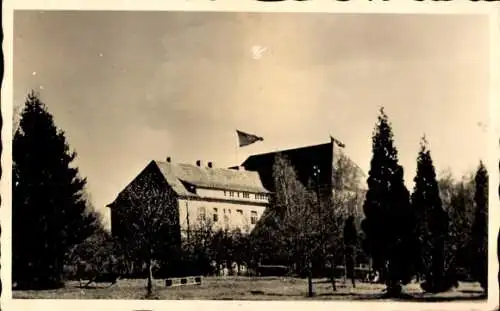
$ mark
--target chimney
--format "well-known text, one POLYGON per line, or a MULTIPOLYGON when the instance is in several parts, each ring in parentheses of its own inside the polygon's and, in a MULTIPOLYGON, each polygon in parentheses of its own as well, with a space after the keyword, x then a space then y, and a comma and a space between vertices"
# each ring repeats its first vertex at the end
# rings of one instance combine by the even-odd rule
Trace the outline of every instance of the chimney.
POLYGON ((196 166, 200 167, 201 165, 201 160, 197 160, 196 162, 196 166))
POLYGON ((171 163, 171 157, 167 157, 166 159, 167 163, 171 163))
POLYGON ((213 168, 213 163, 212 162, 208 162, 208 168, 213 168))

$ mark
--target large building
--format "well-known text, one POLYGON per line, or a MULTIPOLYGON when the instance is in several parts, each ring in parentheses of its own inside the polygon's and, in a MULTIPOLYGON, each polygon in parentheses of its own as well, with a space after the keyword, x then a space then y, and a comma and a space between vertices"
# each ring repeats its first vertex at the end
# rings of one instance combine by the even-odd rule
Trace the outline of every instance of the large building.
POLYGON ((195 164, 173 163, 169 157, 164 161, 151 161, 133 181, 120 192, 114 202, 108 205, 111 211, 111 231, 114 236, 118 236, 123 229, 121 219, 127 208, 126 193, 147 180, 153 180, 171 194, 171 202, 165 205, 175 208, 173 223, 176 225, 181 236, 189 238, 189 232, 208 227, 213 230, 224 229, 231 231, 238 229, 245 233, 251 232, 269 205, 270 194, 274 191, 273 178, 273 167, 275 158, 279 154, 286 157, 294 168, 300 181, 306 186, 311 185, 310 180, 315 181, 313 190, 318 190, 323 202, 330 202, 335 191, 353 191, 362 190, 362 186, 351 181, 361 180, 364 174, 355 163, 345 156, 337 143, 333 140, 328 143, 262 154, 252 155, 239 166, 228 168, 215 168, 210 161, 205 167, 199 160, 195 164), (348 179, 339 180, 337 174, 341 160, 351 168, 348 179), (312 178, 315 170, 319 169, 319 178, 312 178))
POLYGON ((300 182, 307 187, 311 185, 318 188, 323 201, 328 202, 335 191, 364 192, 363 182, 366 177, 365 173, 343 152, 344 146, 332 138, 329 143, 315 145, 260 154, 253 155, 249 157, 240 165, 247 170, 258 172, 260 178, 265 188, 274 191, 273 171, 273 167, 276 156, 280 155, 285 157, 294 169, 300 182), (319 169, 319 174, 318 179, 312 174, 319 169), (340 171, 348 167, 348 171, 340 171))
POLYGON ((120 231, 125 229, 120 226, 122 215, 127 208, 125 193, 146 180, 154 180, 165 188, 171 195, 171 202, 165 205, 175 208, 173 223, 177 224, 182 237, 189 237, 189 232, 208 226, 213 230, 222 229, 232 230, 239 229, 244 232, 249 232, 253 229, 268 205, 270 192, 263 186, 257 172, 247 171, 242 168, 238 169, 215 168, 210 161, 205 167, 199 160, 194 164, 173 163, 169 157, 164 161, 151 161, 146 167, 117 197, 114 202, 108 205, 111 210, 111 231, 114 236, 120 235, 120 231))

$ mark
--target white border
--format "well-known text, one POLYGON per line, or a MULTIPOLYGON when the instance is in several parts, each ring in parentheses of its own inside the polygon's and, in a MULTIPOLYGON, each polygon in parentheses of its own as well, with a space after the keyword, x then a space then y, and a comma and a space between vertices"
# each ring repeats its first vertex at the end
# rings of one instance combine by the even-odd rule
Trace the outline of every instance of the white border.
POLYGON ((4 310, 37 310, 41 309, 54 310, 132 310, 167 310, 230 309, 249 310, 259 308, 279 308, 303 310, 328 310, 345 307, 346 309, 367 310, 374 308, 388 310, 492 310, 498 306, 499 297, 497 276, 498 264, 496 253, 496 244, 499 225, 500 207, 498 195, 499 176, 498 171, 500 130, 498 120, 500 96, 498 89, 500 85, 500 33, 499 4, 495 2, 457 0, 451 1, 437 1, 393 0, 389 1, 373 0, 352 0, 347 2, 332 0, 312 0, 300 2, 291 0, 278 2, 261 2, 254 0, 189 0, 137 1, 101 0, 81 1, 67 0, 35 1, 5 0, 3 4, 4 57, 5 71, 1 96, 3 124, 2 135, 4 148, 1 160, 3 171, 1 183, 2 206, 0 210, 2 255, 1 260, 2 295, 0 307, 4 310), (491 144, 491 151, 486 163, 490 175, 489 240, 490 285, 488 302, 418 303, 399 303, 339 301, 205 301, 156 301, 120 300, 12 300, 10 271, 11 267, 10 251, 11 247, 11 186, 12 86, 12 73, 13 9, 44 10, 111 10, 144 11, 156 10, 199 11, 300 12, 365 13, 487 14, 491 18, 491 109, 489 133, 491 144))

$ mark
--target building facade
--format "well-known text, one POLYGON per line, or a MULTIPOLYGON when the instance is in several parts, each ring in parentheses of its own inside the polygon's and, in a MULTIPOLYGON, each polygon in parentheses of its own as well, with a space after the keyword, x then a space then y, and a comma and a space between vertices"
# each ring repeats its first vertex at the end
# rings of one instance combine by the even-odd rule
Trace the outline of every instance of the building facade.
MULTIPOLYGON (((324 204, 329 204, 335 194, 341 193, 351 195, 357 195, 361 199, 364 195, 364 189, 363 182, 366 177, 365 173, 344 153, 342 148, 333 139, 328 143, 308 146, 285 150, 253 155, 249 157, 241 164, 246 170, 257 172, 265 188, 274 191, 273 171, 273 167, 276 156, 280 155, 285 157, 294 169, 300 182, 305 186, 310 188, 312 187, 319 192, 321 199, 324 204), (313 174, 316 170, 318 173, 317 177, 313 174)), ((356 213, 362 213, 360 205, 356 213)))
POLYGON ((232 231, 238 229, 245 233, 250 233, 261 217, 269 203, 270 192, 264 188, 257 172, 240 169, 215 168, 210 162, 204 167, 199 160, 196 164, 173 163, 168 157, 166 161, 151 161, 141 173, 119 194, 114 202, 108 205, 111 210, 111 231, 114 236, 119 236, 121 230, 125 230, 120 225, 121 219, 126 211, 126 204, 123 199, 124 193, 145 180, 155 180, 171 194, 171 202, 164 205, 176 209, 172 214, 176 218, 171 221, 175 223, 181 237, 189 238, 191 231, 209 229, 215 231, 220 229, 232 231))

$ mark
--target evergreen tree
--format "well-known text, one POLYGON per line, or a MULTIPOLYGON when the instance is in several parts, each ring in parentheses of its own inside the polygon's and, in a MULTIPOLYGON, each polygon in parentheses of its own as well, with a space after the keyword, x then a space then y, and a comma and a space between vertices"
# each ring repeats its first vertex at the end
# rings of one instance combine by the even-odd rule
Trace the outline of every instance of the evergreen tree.
POLYGON ((88 210, 84 192, 86 180, 80 177, 77 168, 70 166, 77 154, 70 151, 63 132, 57 129, 51 115, 35 93, 31 92, 28 96, 21 116, 20 123, 13 140, 13 187, 12 226, 13 282, 21 288, 48 288, 62 286, 63 264, 65 256, 73 246, 85 240, 96 228, 96 215, 88 210))
POLYGON ((488 249, 487 239, 488 235, 488 173, 484 165, 481 161, 475 176, 475 194, 474 199, 476 207, 476 212, 471 234, 472 240, 471 244, 472 252, 472 260, 471 264, 473 277, 479 282, 484 290, 487 291, 488 267, 487 259, 488 249))
POLYGON ((416 216, 417 226, 418 248, 416 255, 418 273, 423 275, 425 280, 421 287, 426 291, 437 292, 447 290, 451 284, 446 284, 445 267, 445 243, 448 232, 448 215, 443 209, 437 180, 435 170, 425 136, 422 139, 419 153, 417 159, 417 172, 414 179, 415 187, 412 196, 412 206, 416 216))
POLYGON ((408 282, 410 273, 409 266, 412 262, 407 259, 411 245, 412 230, 414 226, 411 221, 409 203, 409 193, 404 184, 403 169, 398 163, 398 154, 393 142, 393 135, 391 126, 382 107, 372 139, 372 157, 368 180, 368 187, 363 208, 365 217, 362 223, 362 228, 366 236, 364 243, 367 252, 371 255, 374 269, 380 272, 381 277, 386 283, 388 296, 400 295, 402 283, 408 282))

